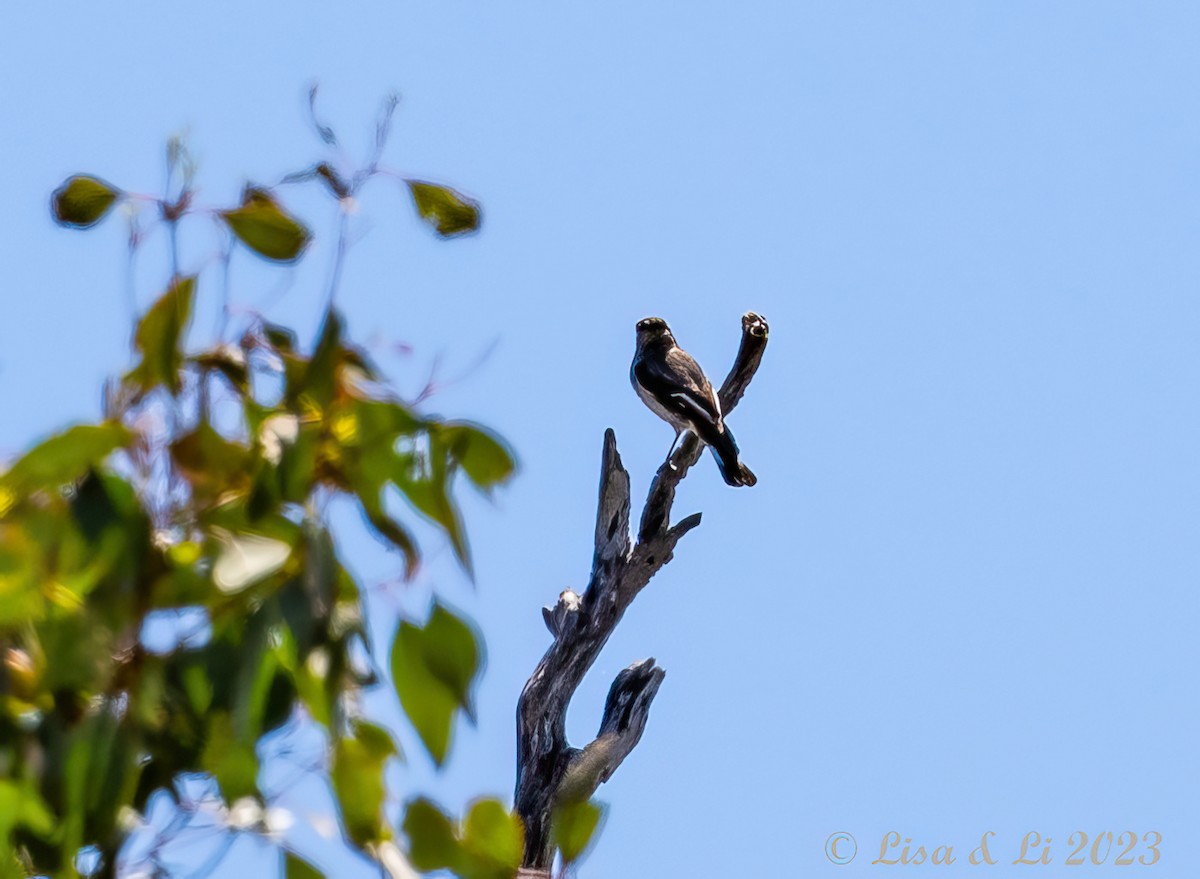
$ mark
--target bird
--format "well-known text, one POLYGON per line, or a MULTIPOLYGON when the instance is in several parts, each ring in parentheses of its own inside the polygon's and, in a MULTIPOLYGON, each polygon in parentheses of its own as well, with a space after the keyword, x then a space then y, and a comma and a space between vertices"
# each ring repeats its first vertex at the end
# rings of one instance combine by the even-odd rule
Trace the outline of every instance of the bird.
POLYGON ((636 392, 648 408, 675 428, 677 444, 682 431, 689 430, 708 446, 714 457, 724 481, 731 486, 754 486, 758 479, 740 459, 738 447, 732 434, 725 424, 718 396, 698 363, 678 345, 666 321, 657 317, 647 317, 636 324, 636 349, 630 371, 631 382, 636 392))

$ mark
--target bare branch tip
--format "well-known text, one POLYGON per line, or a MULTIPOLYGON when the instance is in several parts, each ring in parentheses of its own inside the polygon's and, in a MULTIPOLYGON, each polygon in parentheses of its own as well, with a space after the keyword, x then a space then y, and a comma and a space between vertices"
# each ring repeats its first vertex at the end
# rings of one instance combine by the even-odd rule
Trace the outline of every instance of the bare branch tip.
POLYGON ((685 534, 699 525, 702 519, 702 515, 699 511, 688 516, 683 519, 670 529, 670 535, 677 540, 685 534))
POLYGON ((757 337, 761 337, 765 338, 769 332, 769 325, 765 318, 752 311, 748 311, 743 315, 742 320, 743 332, 757 337))
POLYGON ((613 471, 625 472, 618 449, 614 430, 606 429, 602 454, 602 474, 607 474, 613 471))
POLYGON ((604 446, 603 446, 605 455, 616 452, 616 441, 615 432, 613 428, 610 427, 605 429, 604 440, 604 446))
POLYGON ((659 666, 657 666, 653 657, 649 657, 640 664, 647 678, 647 683, 644 690, 645 696, 644 698, 648 701, 653 698, 656 694, 666 674, 666 670, 659 666))

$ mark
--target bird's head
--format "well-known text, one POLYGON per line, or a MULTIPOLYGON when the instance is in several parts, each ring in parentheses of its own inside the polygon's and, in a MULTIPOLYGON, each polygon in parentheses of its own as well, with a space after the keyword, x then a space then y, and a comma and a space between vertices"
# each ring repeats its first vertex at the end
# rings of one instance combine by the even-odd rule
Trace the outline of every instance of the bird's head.
POLYGON ((665 320, 657 317, 648 317, 639 321, 636 325, 637 338, 639 342, 652 341, 661 338, 671 338, 671 332, 665 320))

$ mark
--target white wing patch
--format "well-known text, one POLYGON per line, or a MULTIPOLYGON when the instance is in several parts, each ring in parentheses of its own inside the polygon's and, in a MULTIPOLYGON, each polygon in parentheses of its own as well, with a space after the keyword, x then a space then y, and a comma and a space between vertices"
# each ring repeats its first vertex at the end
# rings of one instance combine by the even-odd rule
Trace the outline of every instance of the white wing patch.
MULTIPOLYGON (((683 392, 676 392, 670 396, 679 399, 707 422, 712 418, 711 413, 707 410, 690 394, 683 392)), ((721 410, 719 400, 714 396, 713 401, 717 415, 716 423, 719 427, 722 421, 721 410)))

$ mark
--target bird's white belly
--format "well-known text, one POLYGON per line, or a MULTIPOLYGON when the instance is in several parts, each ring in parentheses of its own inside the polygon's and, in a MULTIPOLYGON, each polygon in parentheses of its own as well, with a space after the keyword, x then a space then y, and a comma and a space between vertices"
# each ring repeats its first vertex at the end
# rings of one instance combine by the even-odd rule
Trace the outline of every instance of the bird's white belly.
POLYGON ((677 430, 688 429, 689 425, 675 413, 671 412, 661 405, 654 396, 644 389, 641 384, 635 381, 634 385, 636 392, 649 409, 677 430))

